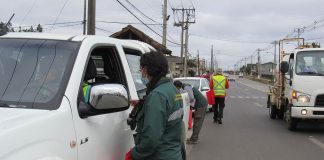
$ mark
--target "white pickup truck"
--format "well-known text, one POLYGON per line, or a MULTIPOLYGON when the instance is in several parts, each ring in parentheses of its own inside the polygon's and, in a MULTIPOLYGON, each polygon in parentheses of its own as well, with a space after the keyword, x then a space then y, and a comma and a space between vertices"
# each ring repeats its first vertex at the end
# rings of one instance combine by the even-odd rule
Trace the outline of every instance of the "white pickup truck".
MULTIPOLYGON (((98 36, 79 36, 27 33, 11 33, 0 37, 0 137, 3 141, 0 145, 0 160, 87 160, 91 159, 100 160, 118 160, 123 159, 126 152, 134 145, 133 134, 126 122, 131 110, 129 106, 134 105, 145 92, 145 88, 137 81, 139 67, 135 60, 139 59, 140 54, 145 53, 145 47, 128 41, 98 36), (85 100, 83 89, 86 83, 92 85, 89 101, 85 100)), ((185 115, 183 122, 183 135, 185 138, 188 120, 189 106, 187 95, 183 95, 185 115)))

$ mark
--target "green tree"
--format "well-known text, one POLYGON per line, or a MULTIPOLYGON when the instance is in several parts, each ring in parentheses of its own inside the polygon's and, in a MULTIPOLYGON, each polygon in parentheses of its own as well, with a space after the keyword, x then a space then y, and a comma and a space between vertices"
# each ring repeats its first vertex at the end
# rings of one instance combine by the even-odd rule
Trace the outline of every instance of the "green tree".
POLYGON ((191 70, 190 71, 189 69, 188 74, 190 77, 194 77, 196 73, 195 71, 191 70))
POLYGON ((189 68, 193 68, 197 66, 195 60, 193 59, 188 59, 187 61, 187 65, 189 68))
POLYGON ((39 23, 36 29, 37 32, 42 32, 43 30, 43 28, 39 23))

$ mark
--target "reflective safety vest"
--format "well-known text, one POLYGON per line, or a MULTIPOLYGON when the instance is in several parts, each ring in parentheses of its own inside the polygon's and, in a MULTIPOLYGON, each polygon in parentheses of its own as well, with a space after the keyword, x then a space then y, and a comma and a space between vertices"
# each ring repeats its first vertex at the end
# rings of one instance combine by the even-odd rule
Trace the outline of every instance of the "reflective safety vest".
POLYGON ((87 84, 86 83, 83 87, 83 90, 84 100, 87 104, 89 102, 90 92, 91 85, 87 84))
POLYGON ((213 83, 213 89, 215 94, 213 95, 218 96, 225 96, 226 94, 226 87, 225 89, 226 82, 226 78, 222 75, 217 75, 212 77, 213 83))

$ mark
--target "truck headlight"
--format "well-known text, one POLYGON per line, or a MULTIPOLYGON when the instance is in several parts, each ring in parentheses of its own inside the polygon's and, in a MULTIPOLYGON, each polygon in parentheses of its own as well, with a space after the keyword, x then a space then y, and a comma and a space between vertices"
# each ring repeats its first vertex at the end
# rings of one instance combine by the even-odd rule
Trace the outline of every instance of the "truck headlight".
POLYGON ((310 97, 306 95, 299 95, 297 99, 297 102, 306 103, 308 103, 310 101, 310 97))

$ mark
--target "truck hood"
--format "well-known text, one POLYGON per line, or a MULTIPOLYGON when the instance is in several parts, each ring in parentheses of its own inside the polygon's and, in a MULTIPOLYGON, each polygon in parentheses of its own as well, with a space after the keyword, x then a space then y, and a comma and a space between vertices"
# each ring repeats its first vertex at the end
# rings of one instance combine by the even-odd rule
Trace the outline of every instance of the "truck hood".
POLYGON ((0 146, 0 160, 16 160, 20 159, 29 160, 38 160, 47 158, 50 159, 74 159, 70 157, 76 156, 76 150, 71 150, 69 143, 71 140, 75 140, 75 133, 74 133, 72 117, 69 102, 64 97, 61 106, 58 110, 45 110, 33 109, 11 108, 0 108, 0 137, 1 141, 0 146), (69 157, 66 153, 71 153, 69 157), (65 153, 63 154, 57 154, 59 153, 65 153))
POLYGON ((324 94, 324 87, 323 83, 324 79, 324 76, 299 76, 297 74, 293 81, 294 85, 294 89, 297 91, 311 95, 324 94))

